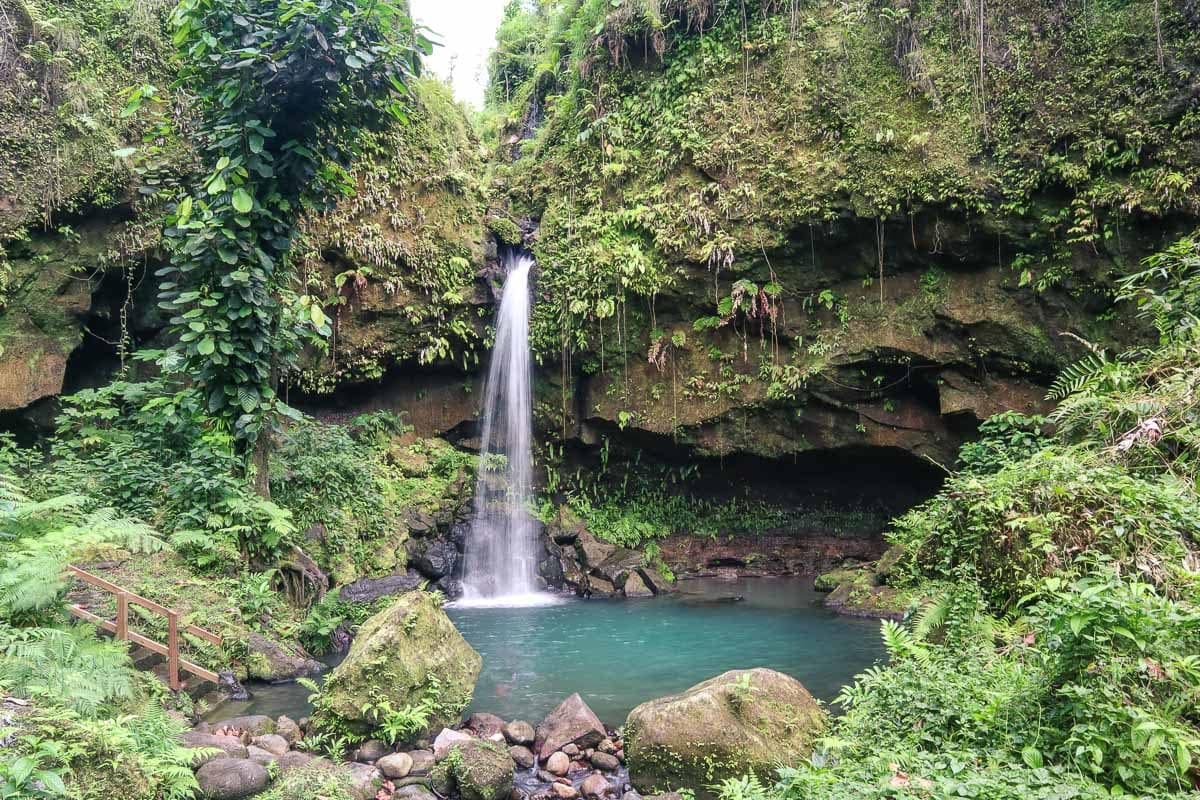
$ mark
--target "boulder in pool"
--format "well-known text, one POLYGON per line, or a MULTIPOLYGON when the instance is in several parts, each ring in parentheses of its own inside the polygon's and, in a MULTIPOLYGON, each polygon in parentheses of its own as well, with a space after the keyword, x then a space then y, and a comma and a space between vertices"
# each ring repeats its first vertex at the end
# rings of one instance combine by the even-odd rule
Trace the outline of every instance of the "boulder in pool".
POLYGON ((824 728, 825 717, 817 702, 799 681, 772 669, 733 670, 698 684, 680 694, 649 701, 636 707, 628 716, 625 727, 625 752, 632 785, 644 795, 682 787, 699 791, 726 778, 753 772, 765 782, 770 782, 779 763, 795 763, 810 756, 813 744, 824 728))
POLYGON ((353 731, 369 733, 375 726, 375 719, 362 710, 370 700, 377 705, 383 700, 395 709, 404 709, 436 694, 436 710, 430 717, 425 733, 458 722, 461 711, 470 700, 482 665, 481 659, 461 635, 431 594, 417 591, 402 595, 389 606, 363 623, 345 660, 332 671, 324 685, 312 720, 318 728, 344 726, 353 731))
POLYGON ((551 754, 569 744, 574 744, 582 749, 594 747, 607 737, 604 726, 578 693, 573 693, 548 715, 537 729, 534 750, 543 761, 549 758, 551 754))

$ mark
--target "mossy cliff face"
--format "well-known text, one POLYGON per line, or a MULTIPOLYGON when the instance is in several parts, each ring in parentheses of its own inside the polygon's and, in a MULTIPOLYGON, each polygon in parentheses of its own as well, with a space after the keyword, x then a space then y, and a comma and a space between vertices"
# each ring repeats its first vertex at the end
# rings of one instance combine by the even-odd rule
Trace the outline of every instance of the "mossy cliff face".
POLYGON ((1009 3, 980 7, 948 2, 749 4, 663 1, 651 3, 573 3, 548 12, 513 12, 501 30, 492 105, 502 119, 501 150, 512 161, 496 169, 512 214, 541 222, 531 246, 540 264, 534 343, 549 368, 543 408, 546 427, 587 437, 619 428, 668 435, 709 455, 743 452, 772 457, 858 445, 896 447, 944 461, 979 419, 1003 408, 1038 410, 1050 376, 1083 351, 1075 336, 1107 344, 1135 340, 1112 309, 1116 280, 1180 229, 1195 225, 1200 157, 1196 111, 1200 53, 1196 10, 1185 4, 1155 10, 1155 4, 1009 3))
MULTIPOLYGON (((113 154, 142 137, 140 123, 122 116, 123 91, 134 84, 169 82, 164 3, 84 2, 4 0, 0 5, 0 373, 0 411, 21 408, 62 391, 69 356, 85 341, 85 326, 99 337, 108 337, 113 320, 94 318, 111 312, 110 304, 92 302, 108 273, 110 283, 141 284, 146 278, 149 252, 158 239, 157 229, 143 216, 131 190, 132 173, 126 161, 113 154)), ((151 313, 129 322, 131 328, 146 322, 151 313)))
MULTIPOLYGON (((151 85, 166 108, 187 109, 187 87, 174 89, 167 2, 0 0, 0 293, 0 363, 6 378, 0 389, 0 411, 24 408, 62 390, 69 359, 92 332, 96 350, 111 357, 127 339, 126 350, 150 340, 164 324, 156 315, 154 270, 168 257, 160 248, 160 215, 153 199, 140 192, 135 167, 148 157, 167 176, 190 170, 186 112, 172 115, 173 134, 148 143, 142 141, 152 114, 123 114, 130 88, 151 85)), ((309 216, 296 240, 301 289, 323 300, 336 332, 328 354, 312 354, 300 381, 302 389, 320 394, 340 384, 375 380, 397 363, 474 366, 490 295, 477 275, 485 263, 481 146, 445 86, 424 79, 415 83, 406 121, 367 135, 355 171, 358 192, 327 214, 309 216)))
POLYGON ((366 138, 361 159, 353 169, 358 191, 329 212, 306 220, 302 263, 303 279, 309 291, 325 300, 335 325, 329 354, 313 362, 301 379, 301 388, 320 395, 347 383, 375 382, 395 365, 450 365, 462 371, 477 367, 491 294, 478 276, 485 263, 483 165, 481 145, 446 86, 431 79, 414 84, 414 99, 407 124, 397 124, 366 138))

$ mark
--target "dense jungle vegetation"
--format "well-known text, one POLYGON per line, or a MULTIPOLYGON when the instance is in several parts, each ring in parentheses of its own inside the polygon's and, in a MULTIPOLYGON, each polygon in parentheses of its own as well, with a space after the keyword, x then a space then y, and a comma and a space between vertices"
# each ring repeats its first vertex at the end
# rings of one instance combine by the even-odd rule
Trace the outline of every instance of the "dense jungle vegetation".
MULTIPOLYGON (((379 0, 0 0, 0 353, 37 365, 51 351, 26 349, 30 328, 72 350, 82 334, 37 304, 63 292, 40 279, 85 249, 134 295, 134 268, 155 290, 162 331, 135 343, 121 303, 116 374, 57 399, 50 434, 34 441, 0 430, 0 799, 196 797, 195 751, 177 744, 197 704, 133 665, 127 648, 68 616, 67 563, 116 563, 107 576, 221 634, 222 646, 185 635, 186 657, 244 679, 276 678, 271 650, 322 654, 388 603, 349 604, 335 588, 405 571, 415 534, 465 514, 478 457, 385 411, 321 421, 286 402, 290 390, 315 396, 378 380, 393 366, 442 368, 467 387, 492 335, 486 301, 474 298, 487 238, 532 249, 540 266, 530 335, 539 366, 541 520, 569 505, 603 540, 659 559, 658 542, 672 534, 728 535, 787 525, 788 515, 767 505, 686 497, 669 488, 690 473, 611 464, 611 482, 559 471, 569 417, 610 414, 612 436, 637 427, 712 456, 740 436, 767 456, 810 449, 748 414, 715 445, 687 406, 801 412, 812 391, 848 361, 881 410, 894 402, 880 387, 915 360, 880 331, 937 339, 944 301, 970 280, 893 249, 961 228, 1023 306, 1062 296, 1079 300, 1070 358, 1034 329, 1025 361, 1004 364, 1009 376, 1052 378, 1046 413, 992 415, 959 451, 940 492, 887 526, 895 563, 847 569, 848 592, 890 586, 907 605, 905 619, 881 625, 889 657, 843 690, 827 732, 808 761, 720 783, 721 800, 1189 798, 1200 792, 1200 103, 1200 8, 1188 1, 1090 0, 1083 2, 580 0, 508 3, 491 58, 487 103, 469 127, 446 87, 419 74, 431 44, 402 3, 379 0), (371 323, 354 322, 354 307, 373 291, 395 307, 371 323), (850 245, 843 260, 818 260, 816 238, 836 229, 850 245), (109 235, 74 230, 88 214, 118 218, 109 235), (572 394, 587 378, 602 386, 587 410, 572 394), (869 351, 874 373, 850 356, 869 351)), ((260 796, 273 800, 349 799, 349 786, 298 772, 260 796)), ((432 695, 424 705, 387 711, 393 742, 444 710, 432 695)), ((308 747, 340 757, 352 734, 336 721, 308 747)), ((821 446, 858 444, 859 417, 821 446)), ((972 337, 981 372, 997 366, 972 337)))

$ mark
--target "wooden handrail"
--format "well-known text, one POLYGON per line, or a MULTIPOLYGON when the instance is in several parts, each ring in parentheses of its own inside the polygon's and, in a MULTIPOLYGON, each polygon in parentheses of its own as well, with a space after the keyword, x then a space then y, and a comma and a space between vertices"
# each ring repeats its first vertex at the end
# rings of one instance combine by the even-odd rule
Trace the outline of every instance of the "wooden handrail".
POLYGON ((112 632, 117 639, 131 642, 167 658, 168 664, 168 684, 173 691, 178 691, 182 685, 179 675, 181 669, 214 683, 219 682, 219 675, 179 656, 179 637, 182 632, 220 646, 223 640, 220 636, 195 625, 180 625, 178 612, 127 590, 120 586, 69 564, 65 570, 73 577, 116 595, 117 603, 117 616, 115 621, 109 621, 76 604, 69 605, 68 610, 72 615, 90 622, 105 630, 112 632), (128 609, 131 603, 168 618, 168 643, 164 645, 128 629, 128 609))

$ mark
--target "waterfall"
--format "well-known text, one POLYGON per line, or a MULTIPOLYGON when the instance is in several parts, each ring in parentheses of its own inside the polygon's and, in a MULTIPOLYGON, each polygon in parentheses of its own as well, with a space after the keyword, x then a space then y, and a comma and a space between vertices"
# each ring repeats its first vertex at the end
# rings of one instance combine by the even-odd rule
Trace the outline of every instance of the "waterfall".
POLYGON ((536 591, 537 528, 527 508, 532 496, 532 378, 528 337, 530 309, 529 274, 534 261, 527 253, 511 252, 505 256, 506 275, 498 314, 494 346, 484 389, 480 456, 475 497, 475 514, 465 549, 463 605, 523 605, 543 602, 551 596, 536 591))

